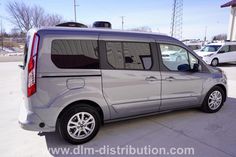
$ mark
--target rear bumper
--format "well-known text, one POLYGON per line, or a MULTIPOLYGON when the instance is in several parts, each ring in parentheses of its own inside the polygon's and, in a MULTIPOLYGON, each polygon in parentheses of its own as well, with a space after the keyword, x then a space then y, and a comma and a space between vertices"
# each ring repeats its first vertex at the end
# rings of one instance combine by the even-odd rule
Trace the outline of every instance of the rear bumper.
POLYGON ((20 112, 18 121, 21 127, 22 128, 26 130, 33 131, 50 132, 51 132, 55 131, 55 127, 51 127, 46 125, 40 118, 37 114, 33 112, 26 108, 24 104, 21 104, 20 108, 20 112), (44 127, 39 127, 40 123, 44 123, 45 124, 44 127))

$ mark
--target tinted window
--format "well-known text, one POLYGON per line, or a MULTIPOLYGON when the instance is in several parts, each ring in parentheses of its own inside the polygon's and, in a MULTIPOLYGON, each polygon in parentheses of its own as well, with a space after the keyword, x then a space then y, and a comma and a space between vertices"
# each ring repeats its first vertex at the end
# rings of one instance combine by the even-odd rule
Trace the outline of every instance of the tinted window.
POLYGON ((51 57, 53 62, 57 67, 62 68, 70 68, 75 69, 73 68, 84 69, 97 69, 99 68, 98 49, 97 41, 83 40, 55 40, 52 42, 51 57))
POLYGON ((107 42, 106 46, 107 52, 107 57, 109 64, 118 69, 123 69, 124 67, 124 59, 122 49, 122 43, 120 42, 107 42))
POLYGON ((219 52, 222 53, 226 52, 230 52, 229 46, 223 46, 220 50, 219 52))
POLYGON ((164 44, 160 44, 161 51, 162 57, 163 62, 166 67, 170 70, 174 71, 178 71, 178 68, 180 65, 187 64, 189 65, 188 52, 184 49, 180 47, 172 45, 164 44))
POLYGON ((230 47, 230 51, 236 51, 236 45, 231 45, 230 47))
POLYGON ((124 42, 108 42, 106 43, 107 55, 108 62, 113 68, 117 69, 138 70, 146 70, 151 69, 152 65, 151 51, 149 43, 144 43, 124 42))

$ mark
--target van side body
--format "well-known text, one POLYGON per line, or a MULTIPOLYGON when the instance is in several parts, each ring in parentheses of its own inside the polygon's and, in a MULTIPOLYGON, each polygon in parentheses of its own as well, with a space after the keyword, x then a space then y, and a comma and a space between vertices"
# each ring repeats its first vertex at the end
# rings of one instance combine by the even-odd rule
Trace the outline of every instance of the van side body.
MULTIPOLYGON (((212 68, 207 65, 191 50, 181 42, 174 38, 159 34, 117 31, 102 29, 89 29, 67 28, 46 28, 28 31, 27 40, 28 49, 25 59, 25 67, 22 71, 22 88, 24 96, 24 102, 21 107, 19 122, 23 128, 27 130, 49 132, 55 131, 59 119, 61 115, 70 105, 81 103, 88 104, 97 109, 102 119, 103 123, 156 113, 169 110, 173 110, 185 108, 201 107, 208 92, 215 86, 222 87, 226 95, 227 88, 225 75, 218 69, 212 68), (64 68, 58 67, 68 62, 62 57, 65 54, 52 56, 55 50, 53 44, 57 45, 55 49, 63 49, 59 43, 64 40, 69 40, 72 42, 83 41, 94 41, 91 43, 96 45, 95 56, 99 61, 99 67, 94 69, 64 68), (120 44, 115 42, 122 42, 124 46, 135 49, 135 43, 144 43, 142 46, 149 45, 151 53, 149 57, 142 56, 148 67, 151 58, 152 63, 148 70, 132 69, 133 63, 136 58, 133 56, 124 58, 127 65, 124 65, 130 69, 115 69, 112 65, 108 63, 107 51, 109 45, 120 44), (170 45, 179 47, 190 54, 198 61, 200 68, 199 72, 170 71, 167 66, 163 64, 163 56, 161 53, 161 46, 170 45), (30 60, 30 54, 32 50, 33 38, 34 34, 39 35, 39 40, 36 67, 36 91, 32 96, 27 96, 27 88, 28 64, 30 60), (56 59, 59 65, 54 64, 56 59)), ((134 65, 140 67, 141 62, 134 65)), ((71 57, 71 62, 73 62, 73 56, 66 56, 71 57)), ((119 57, 114 59, 109 59, 118 61, 119 57)), ((84 42, 84 45, 89 44, 84 42)), ((127 50, 123 50, 127 53, 127 50)))

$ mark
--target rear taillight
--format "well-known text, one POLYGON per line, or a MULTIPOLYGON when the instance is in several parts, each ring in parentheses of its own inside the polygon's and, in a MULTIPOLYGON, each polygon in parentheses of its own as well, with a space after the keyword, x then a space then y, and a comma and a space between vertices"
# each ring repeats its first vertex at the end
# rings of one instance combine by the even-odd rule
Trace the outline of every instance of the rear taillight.
POLYGON ((34 34, 32 45, 32 47, 30 57, 28 64, 28 72, 27 89, 27 93, 28 97, 32 96, 35 92, 36 94, 36 72, 37 60, 38 52, 39 40, 39 36, 38 34, 34 34))

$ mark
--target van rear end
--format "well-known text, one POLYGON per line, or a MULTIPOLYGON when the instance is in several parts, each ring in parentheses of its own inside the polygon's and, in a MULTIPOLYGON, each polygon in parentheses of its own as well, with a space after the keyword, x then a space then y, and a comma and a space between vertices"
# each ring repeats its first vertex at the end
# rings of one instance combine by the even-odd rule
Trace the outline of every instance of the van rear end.
POLYGON ((27 130, 48 132, 55 131, 59 116, 64 112, 67 107, 79 101, 88 101, 96 104, 101 104, 101 110, 105 112, 103 117, 105 120, 110 118, 109 110, 102 92, 102 78, 101 69, 99 68, 98 37, 98 32, 92 32, 81 29, 53 28, 43 28, 45 29, 34 30, 30 30, 27 35, 25 51, 25 60, 22 69, 22 86, 24 97, 24 102, 21 106, 21 110, 19 120, 19 122, 23 128, 27 130))
POLYGON ((38 115, 37 113, 41 110, 40 108, 36 108, 33 106, 37 100, 37 96, 35 95, 37 88, 37 65, 39 49, 40 40, 40 36, 34 28, 27 33, 24 52, 24 60, 23 65, 20 66, 22 70, 21 72, 22 84, 21 86, 23 95, 23 103, 20 107, 19 122, 22 128, 33 131, 52 131, 55 129, 45 125, 45 124, 38 115))

